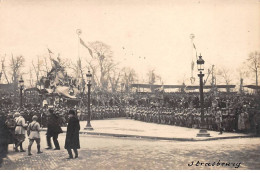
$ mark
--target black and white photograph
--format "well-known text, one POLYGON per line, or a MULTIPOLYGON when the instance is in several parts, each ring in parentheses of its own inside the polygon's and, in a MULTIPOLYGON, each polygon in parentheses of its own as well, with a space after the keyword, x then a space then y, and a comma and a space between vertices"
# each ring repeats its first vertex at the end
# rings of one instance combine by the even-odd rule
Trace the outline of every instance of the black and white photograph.
POLYGON ((260 20, 260 0, 0 0, 0 170, 138 170, 260 170, 260 20))

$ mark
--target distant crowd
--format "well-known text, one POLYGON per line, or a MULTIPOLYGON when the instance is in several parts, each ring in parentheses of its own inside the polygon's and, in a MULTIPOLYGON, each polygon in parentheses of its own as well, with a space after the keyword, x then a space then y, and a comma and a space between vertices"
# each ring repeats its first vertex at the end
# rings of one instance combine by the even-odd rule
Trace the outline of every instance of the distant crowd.
MULTIPOLYGON (((195 94, 179 94, 165 95, 167 94, 153 95, 135 93, 134 94, 125 96, 121 95, 106 97, 106 99, 102 98, 93 97, 91 103, 91 120, 98 120, 123 117, 144 122, 178 126, 190 128, 200 128, 205 127, 209 130, 219 131, 219 133, 229 132, 252 133, 256 135, 260 135, 260 100, 258 96, 248 95, 224 94, 219 94, 216 96, 213 94, 205 94, 204 109, 204 117, 202 120, 199 97, 195 94)), ((52 106, 37 104, 24 104, 21 108, 19 105, 1 101, 0 111, 0 128, 1 126, 0 136, 11 137, 8 143, 14 143, 16 152, 18 147, 23 151, 23 145, 18 141, 24 141, 24 137, 15 136, 14 131, 11 133, 8 129, 16 129, 19 116, 23 117, 25 125, 37 119, 39 123, 39 128, 48 127, 48 124, 50 117, 56 117, 54 121, 57 127, 63 126, 67 126, 69 121, 69 110, 75 110, 75 116, 82 121, 87 119, 87 104, 73 106, 64 104, 57 104, 52 106)), ((6 144, 2 144, 0 140, 0 149, 6 147, 6 144)))

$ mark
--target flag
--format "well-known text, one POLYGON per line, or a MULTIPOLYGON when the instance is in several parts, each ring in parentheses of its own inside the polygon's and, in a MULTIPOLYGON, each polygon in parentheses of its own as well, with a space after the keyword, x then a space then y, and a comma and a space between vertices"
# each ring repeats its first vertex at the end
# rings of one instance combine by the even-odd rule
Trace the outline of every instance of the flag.
POLYGON ((196 49, 194 42, 193 45, 194 49, 196 49))
POLYGON ((197 52, 196 48, 194 43, 193 42, 193 46, 196 51, 196 57, 198 60, 197 52))
POLYGON ((49 54, 53 54, 53 52, 48 48, 47 47, 49 54))
POLYGON ((91 49, 87 46, 81 38, 80 39, 80 43, 85 47, 88 49, 89 53, 93 59, 93 54, 91 49))
POLYGON ((54 66, 52 67, 56 69, 61 68, 61 67, 58 61, 57 61, 53 59, 51 59, 53 63, 54 66))
POLYGON ((191 69, 194 70, 194 61, 192 61, 191 65, 191 69))

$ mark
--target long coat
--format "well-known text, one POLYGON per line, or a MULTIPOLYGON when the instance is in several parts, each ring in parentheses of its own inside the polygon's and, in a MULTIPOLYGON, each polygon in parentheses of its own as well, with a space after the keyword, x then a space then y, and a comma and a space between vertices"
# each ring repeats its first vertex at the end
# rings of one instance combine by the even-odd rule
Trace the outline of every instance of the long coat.
POLYGON ((59 122, 59 117, 53 114, 51 114, 49 119, 48 120, 47 131, 46 135, 49 136, 53 136, 58 134, 61 133, 61 128, 59 122))
POLYGON ((65 144, 65 149, 78 149, 80 148, 79 135, 80 126, 79 121, 76 117, 71 117, 69 120, 67 128, 67 130, 65 144))

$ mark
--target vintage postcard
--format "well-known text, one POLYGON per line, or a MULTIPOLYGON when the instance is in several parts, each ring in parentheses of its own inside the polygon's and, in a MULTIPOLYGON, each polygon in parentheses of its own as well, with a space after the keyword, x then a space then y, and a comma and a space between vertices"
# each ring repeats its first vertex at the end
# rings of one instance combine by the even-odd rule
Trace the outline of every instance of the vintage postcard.
POLYGON ((0 154, 0 170, 7 170, 256 170, 260 169, 260 88, 259 84, 260 62, 260 0, 254 0, 43 0, 0 0, 0 154))

